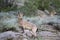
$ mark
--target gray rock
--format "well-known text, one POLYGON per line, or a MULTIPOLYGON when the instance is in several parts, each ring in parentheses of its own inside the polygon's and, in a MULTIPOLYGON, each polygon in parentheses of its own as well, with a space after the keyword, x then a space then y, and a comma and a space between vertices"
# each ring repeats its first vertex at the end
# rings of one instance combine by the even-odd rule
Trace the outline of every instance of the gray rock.
POLYGON ((58 35, 55 33, 54 33, 47 31, 42 31, 39 33, 42 38, 42 39, 47 40, 55 40, 60 39, 58 35))
POLYGON ((40 10, 36 11, 39 13, 37 15, 41 17, 46 17, 47 16, 45 12, 40 10))
POLYGON ((24 30, 24 34, 30 37, 32 37, 32 32, 28 30, 24 30))
POLYGON ((54 33, 47 31, 41 31, 39 34, 42 36, 56 36, 56 33, 54 33))
POLYGON ((9 31, 1 33, 0 34, 0 40, 7 40, 8 39, 17 40, 20 34, 20 33, 9 31))
POLYGON ((41 25, 40 28, 42 30, 54 32, 56 32, 56 31, 53 26, 45 24, 43 25, 41 25))
POLYGON ((23 38, 23 40, 29 40, 27 38, 23 38))

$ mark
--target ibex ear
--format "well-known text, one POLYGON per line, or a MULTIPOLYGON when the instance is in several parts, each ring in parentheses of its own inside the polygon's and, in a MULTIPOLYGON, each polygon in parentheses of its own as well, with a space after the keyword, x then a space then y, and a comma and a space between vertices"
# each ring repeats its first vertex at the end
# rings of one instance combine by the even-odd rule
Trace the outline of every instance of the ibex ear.
POLYGON ((18 16, 24 16, 23 12, 18 12, 18 16))

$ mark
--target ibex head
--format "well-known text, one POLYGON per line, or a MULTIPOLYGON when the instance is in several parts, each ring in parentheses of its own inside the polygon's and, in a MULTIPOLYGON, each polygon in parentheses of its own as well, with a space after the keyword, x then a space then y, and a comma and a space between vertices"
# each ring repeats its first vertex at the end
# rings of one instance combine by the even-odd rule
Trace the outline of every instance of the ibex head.
POLYGON ((23 13, 19 13, 18 11, 18 18, 21 19, 23 18, 23 13))
POLYGON ((54 16, 56 13, 55 9, 54 11, 53 9, 50 13, 51 16, 54 16))

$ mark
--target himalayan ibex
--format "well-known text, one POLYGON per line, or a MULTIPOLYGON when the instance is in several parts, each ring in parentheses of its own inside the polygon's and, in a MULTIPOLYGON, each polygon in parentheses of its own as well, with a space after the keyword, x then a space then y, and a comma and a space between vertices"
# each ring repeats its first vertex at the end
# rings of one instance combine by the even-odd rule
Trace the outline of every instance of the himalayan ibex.
POLYGON ((37 26, 34 24, 28 21, 24 20, 23 19, 23 15, 24 14, 20 13, 18 15, 18 22, 20 27, 23 27, 23 29, 27 29, 32 31, 32 35, 36 37, 37 36, 36 32, 37 30, 37 26))
POLYGON ((55 9, 54 11, 53 9, 50 13, 50 16, 54 16, 56 13, 55 9))

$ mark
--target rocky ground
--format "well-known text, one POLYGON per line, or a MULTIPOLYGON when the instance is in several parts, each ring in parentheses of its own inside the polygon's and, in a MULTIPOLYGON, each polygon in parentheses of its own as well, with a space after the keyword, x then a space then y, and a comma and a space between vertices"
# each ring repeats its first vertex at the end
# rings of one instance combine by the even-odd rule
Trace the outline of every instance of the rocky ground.
POLYGON ((2 14, 2 13, 0 13, 0 30, 1 32, 0 32, 0 40, 60 40, 60 22, 59 21, 60 21, 60 17, 59 16, 53 16, 52 18, 51 16, 47 16, 42 18, 37 16, 36 17, 23 17, 24 20, 29 20, 29 22, 31 22, 37 25, 38 28, 37 37, 36 38, 32 37, 31 31, 28 30, 24 30, 24 33, 23 34, 21 28, 18 27, 18 25, 17 25, 17 17, 15 16, 16 14, 14 15, 13 14, 9 14, 7 13, 5 14, 5 13, 2 14), (4 14, 4 15, 3 15, 4 14), (2 31, 3 30, 3 31, 2 31))
POLYGON ((37 38, 32 37, 32 35, 30 31, 28 30, 24 30, 24 33, 20 32, 8 31, 1 33, 0 34, 0 40, 60 40, 60 32, 52 27, 53 26, 47 25, 41 25, 41 26, 37 33, 37 38))

